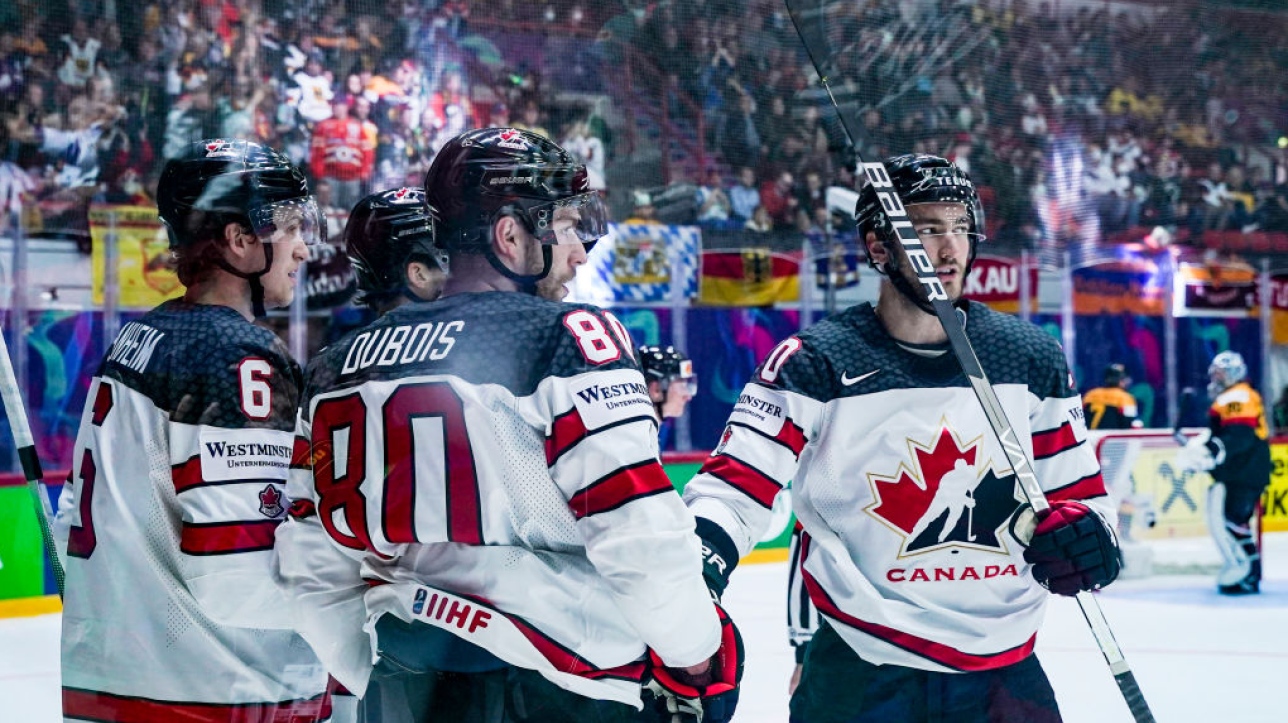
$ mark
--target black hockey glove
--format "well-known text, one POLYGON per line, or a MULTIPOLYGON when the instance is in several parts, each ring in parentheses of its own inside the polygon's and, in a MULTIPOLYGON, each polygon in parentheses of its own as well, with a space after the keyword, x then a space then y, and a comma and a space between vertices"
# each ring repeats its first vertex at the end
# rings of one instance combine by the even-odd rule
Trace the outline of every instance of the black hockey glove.
POLYGON ((731 619, 717 603, 716 609, 721 625, 721 645, 710 661, 710 669, 702 675, 691 676, 680 670, 666 667, 656 653, 649 651, 650 672, 643 698, 646 710, 652 712, 660 723, 726 723, 732 719, 738 699, 739 691, 738 686, 742 677, 744 651, 741 636, 731 619))
MULTIPOLYGON (((1048 511, 1036 524, 1024 555, 1025 560, 1031 564, 1033 577, 1052 593, 1069 596, 1085 591, 1097 590, 1115 581, 1121 569, 1122 561, 1115 534, 1102 518, 1083 503, 1076 501, 1052 501, 1048 511)), ((1023 542, 1023 534, 1016 535, 1023 542)), ((1024 516, 1023 510, 1017 519, 1024 516)))
POLYGON ((738 563, 737 549, 730 537, 718 524, 704 518, 696 518, 696 531, 701 541, 703 562, 703 576, 714 602, 719 603, 727 584, 731 573, 738 563))

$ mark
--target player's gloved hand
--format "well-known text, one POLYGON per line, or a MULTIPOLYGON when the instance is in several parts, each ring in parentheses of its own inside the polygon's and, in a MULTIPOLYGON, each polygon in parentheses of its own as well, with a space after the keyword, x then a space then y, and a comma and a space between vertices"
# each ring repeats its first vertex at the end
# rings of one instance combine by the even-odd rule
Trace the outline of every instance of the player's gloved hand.
POLYGON ((650 676, 644 696, 645 709, 651 709, 659 721, 667 723, 727 723, 733 716, 739 696, 738 686, 742 675, 744 651, 740 634, 726 612, 717 604, 716 609, 721 625, 721 645, 710 661, 706 671, 699 674, 689 674, 682 670, 666 667, 656 653, 649 651, 650 676))
POLYGON ((705 518, 696 518, 696 531, 701 541, 703 562, 703 576, 714 602, 719 603, 728 582, 729 576, 738 563, 737 549, 730 537, 719 525, 705 518))
POLYGON ((1197 471, 1209 471, 1224 460, 1225 454, 1224 446, 1219 439, 1212 439, 1210 430, 1205 429, 1194 437, 1189 439, 1186 443, 1177 453, 1177 464, 1182 470, 1197 471))
MULTIPOLYGON (((1034 524, 1024 557, 1032 566, 1032 574, 1037 581, 1053 593, 1068 596, 1083 591, 1098 590, 1116 579, 1123 565, 1115 534, 1100 515, 1079 501, 1052 501, 1049 510, 1034 524)), ((1031 509, 1026 508, 1017 517, 1012 529, 1020 541, 1025 543, 1025 527, 1034 523, 1031 509), (1023 520, 1026 511, 1029 519, 1027 526, 1023 520)))

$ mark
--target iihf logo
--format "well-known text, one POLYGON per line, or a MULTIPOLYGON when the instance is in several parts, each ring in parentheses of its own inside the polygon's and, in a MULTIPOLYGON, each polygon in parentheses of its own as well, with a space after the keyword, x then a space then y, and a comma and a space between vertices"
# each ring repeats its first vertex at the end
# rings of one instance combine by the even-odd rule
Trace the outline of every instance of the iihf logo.
POLYGON ((868 479, 876 501, 864 510, 905 538, 899 556, 918 554, 955 546, 1008 553, 1001 537, 1009 519, 1019 506, 1013 473, 1000 477, 993 470, 991 460, 982 459, 982 437, 962 443, 947 425, 943 424, 936 438, 927 444, 909 439, 910 462, 901 463, 892 476, 869 472, 868 479))
POLYGON ((418 615, 422 614, 428 596, 425 588, 418 588, 415 593, 412 609, 413 614, 418 615))

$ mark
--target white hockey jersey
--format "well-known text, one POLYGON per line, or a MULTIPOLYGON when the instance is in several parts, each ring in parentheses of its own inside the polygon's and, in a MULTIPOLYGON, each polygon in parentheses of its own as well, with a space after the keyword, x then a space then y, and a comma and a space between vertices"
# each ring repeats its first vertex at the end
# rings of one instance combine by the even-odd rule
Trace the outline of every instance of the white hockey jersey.
MULTIPOLYGON (((1017 662, 1031 653, 1049 593, 1034 581, 1009 524, 1023 498, 1007 460, 952 353, 925 356, 901 346, 886 333, 868 303, 833 316, 774 348, 740 396, 720 443, 683 495, 695 515, 721 526, 743 555, 750 550, 768 519, 775 495, 791 479, 793 506, 802 527, 803 582, 816 609, 866 661, 946 672, 989 669, 1017 662)), ((968 334, 1049 499, 1085 499, 1113 525, 1114 516, 1085 427, 1080 399, 1058 344, 1038 328, 975 303, 966 304, 968 334)))
POLYGON ((72 473, 60 499, 55 528, 66 562, 66 592, 62 625, 62 673, 64 720, 127 723, 176 720, 217 723, 298 722, 324 720, 331 714, 325 671, 304 640, 292 631, 288 602, 273 580, 270 558, 275 529, 284 517, 285 485, 293 438, 291 430, 300 382, 298 369, 277 337, 228 308, 171 301, 123 327, 92 382, 75 447, 72 473))
POLYGON ((301 463, 288 484, 292 513, 277 535, 280 576, 296 597, 297 625, 343 685, 361 694, 371 668, 369 641, 362 633, 384 614, 439 627, 485 649, 507 663, 537 671, 557 685, 591 698, 615 700, 638 706, 646 645, 672 666, 690 666, 710 657, 719 646, 719 626, 701 575, 700 549, 693 520, 659 464, 654 412, 626 330, 609 314, 588 306, 552 303, 524 293, 464 293, 428 303, 403 306, 327 350, 310 367, 300 426, 301 463), (346 558, 316 547, 320 527, 346 558))

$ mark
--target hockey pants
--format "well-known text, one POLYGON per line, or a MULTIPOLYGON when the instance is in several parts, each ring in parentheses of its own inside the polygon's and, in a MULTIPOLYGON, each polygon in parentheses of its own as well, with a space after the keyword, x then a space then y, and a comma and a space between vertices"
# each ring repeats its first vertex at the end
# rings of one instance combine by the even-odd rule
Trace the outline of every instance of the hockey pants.
POLYGON ((986 671, 959 673, 940 673, 893 665, 876 666, 861 659, 828 623, 823 623, 808 647, 801 682, 790 702, 791 723, 1058 723, 1061 719, 1052 687, 1035 655, 1013 665, 986 671))
POLYGON ((408 623, 386 614, 377 622, 376 631, 380 657, 359 708, 359 723, 437 723, 442 720, 475 723, 624 723, 638 720, 635 708, 613 701, 591 699, 563 689, 533 671, 511 666, 440 628, 420 623, 408 623))

